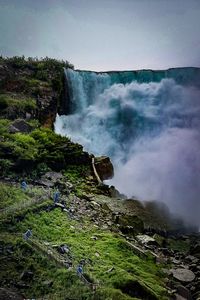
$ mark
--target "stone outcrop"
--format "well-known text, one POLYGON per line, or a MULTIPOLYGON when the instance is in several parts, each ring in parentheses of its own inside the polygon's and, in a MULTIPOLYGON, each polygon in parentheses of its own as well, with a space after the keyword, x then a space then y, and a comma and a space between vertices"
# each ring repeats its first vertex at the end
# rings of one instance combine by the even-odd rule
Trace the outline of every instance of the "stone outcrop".
POLYGON ((19 119, 15 121, 9 126, 9 132, 11 133, 15 133, 19 132, 23 133, 27 133, 31 132, 32 128, 33 130, 32 126, 30 126, 27 122, 22 119, 19 119))
POLYGON ((100 156, 102 157, 95 157, 95 165, 97 172, 99 176, 102 181, 104 180, 111 179, 114 175, 114 169, 109 157, 105 156, 100 156))
POLYGON ((122 233, 129 234, 134 234, 138 233, 143 232, 144 228, 144 226, 143 222, 138 216, 132 215, 124 215, 122 214, 116 217, 116 222, 119 226, 119 227, 122 232, 122 233))

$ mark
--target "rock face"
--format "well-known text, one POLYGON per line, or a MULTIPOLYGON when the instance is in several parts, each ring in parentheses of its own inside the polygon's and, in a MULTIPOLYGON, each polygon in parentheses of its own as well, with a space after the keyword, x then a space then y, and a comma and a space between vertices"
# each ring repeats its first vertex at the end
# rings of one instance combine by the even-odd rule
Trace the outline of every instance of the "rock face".
POLYGON ((21 119, 19 119, 15 121, 9 126, 9 132, 11 133, 15 133, 19 132, 23 133, 27 133, 31 132, 32 128, 33 127, 28 124, 28 123, 21 119))
POLYGON ((128 215, 122 214, 116 217, 116 223, 119 224, 119 227, 122 232, 122 233, 129 234, 133 234, 133 235, 140 232, 143 232, 144 228, 144 225, 142 221, 139 217, 132 215, 128 215))
POLYGON ((109 157, 105 156, 100 156, 102 157, 95 157, 95 165, 97 172, 99 176, 102 181, 104 180, 111 179, 114 175, 114 169, 109 157))
POLYGON ((13 120, 17 118, 37 118, 41 125, 52 128, 61 99, 61 94, 63 94, 63 67, 72 67, 66 62, 46 58, 41 60, 33 59, 27 60, 23 57, 14 57, 5 59, 1 58, 0 63, 0 103, 1 113, 5 118, 13 120))

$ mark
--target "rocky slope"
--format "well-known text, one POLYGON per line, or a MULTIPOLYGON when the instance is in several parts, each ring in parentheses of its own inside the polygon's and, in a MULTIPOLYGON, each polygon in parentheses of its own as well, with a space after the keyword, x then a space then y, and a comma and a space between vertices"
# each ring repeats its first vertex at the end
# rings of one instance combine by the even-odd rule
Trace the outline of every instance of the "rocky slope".
POLYGON ((21 58, 1 59, 0 64, 0 169, 1 173, 0 182, 0 255, 2 271, 0 273, 0 299, 22 299, 26 298, 47 299, 156 299, 198 299, 200 292, 199 288, 200 276, 199 262, 200 262, 199 235, 174 235, 184 227, 182 221, 171 218, 166 207, 149 203, 143 204, 135 199, 127 199, 114 188, 104 185, 101 181, 113 175, 113 168, 108 158, 95 158, 93 165, 92 156, 82 150, 82 146, 72 143, 69 139, 56 135, 51 128, 61 101, 64 89, 62 68, 68 63, 47 59, 41 61, 21 58), (32 232, 32 236, 26 240, 23 235, 29 228, 32 232), (56 189, 60 193, 58 201, 53 201, 56 189), (27 181, 27 189, 20 188, 22 180, 27 181), (77 273, 77 266, 82 267, 83 273, 77 273), (99 179, 95 174, 96 169, 99 179))

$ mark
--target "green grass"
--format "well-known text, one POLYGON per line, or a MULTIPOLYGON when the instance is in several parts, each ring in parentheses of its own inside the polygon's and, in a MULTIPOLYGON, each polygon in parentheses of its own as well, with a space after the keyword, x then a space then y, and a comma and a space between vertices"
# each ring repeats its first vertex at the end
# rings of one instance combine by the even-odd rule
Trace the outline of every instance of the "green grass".
POLYGON ((6 217, 8 221, 11 217, 22 216, 26 214, 24 213, 30 212, 35 209, 39 209, 47 205, 52 203, 52 200, 49 199, 49 194, 41 188, 30 188, 28 187, 26 191, 23 191, 20 187, 20 183, 19 186, 15 186, 8 184, 7 184, 0 182, 0 209, 4 210, 0 213, 0 219, 6 221, 6 217))
MULTIPOLYGON (((20 290, 28 297, 41 297, 44 295, 49 295, 49 299, 64 299, 64 294, 70 299, 106 300, 125 300, 136 299, 130 295, 126 285, 138 283, 150 296, 150 299, 167 299, 165 296, 166 292, 164 286, 162 274, 159 267, 150 259, 143 260, 133 253, 127 246, 122 237, 115 233, 97 228, 94 224, 87 221, 87 216, 81 221, 77 221, 69 218, 69 216, 58 208, 48 212, 43 210, 46 204, 51 204, 53 200, 47 200, 43 203, 37 204, 15 212, 14 216, 23 216, 20 222, 13 218, 1 224, 0 241, 3 246, 8 245, 12 246, 11 254, 7 253, 0 253, 1 265, 4 271, 0 273, 0 280, 3 286, 9 286, 11 283, 20 281, 20 274, 24 271, 32 271, 35 275, 28 288, 21 287, 20 290), (72 259, 73 267, 72 272, 60 266, 59 266, 40 250, 35 248, 23 241, 22 235, 28 228, 32 229, 33 237, 41 243, 48 242, 51 247, 65 243, 69 246, 72 259), (88 262, 84 267, 84 272, 94 283, 98 284, 97 290, 93 293, 88 286, 83 284, 76 274, 76 268, 82 258, 88 262), (45 284, 46 279, 52 281, 52 286, 48 288, 45 284), (97 240, 92 239, 92 236, 96 236, 97 240), (107 271, 112 268, 111 272, 107 271)), ((18 187, 13 186, 1 183, 0 188, 2 201, 1 206, 8 207, 33 199, 46 193, 36 187, 29 190, 25 193, 18 187)))
POLYGON ((50 242, 52 245, 66 243, 70 248, 73 258, 73 264, 76 266, 82 258, 86 259, 91 262, 84 268, 86 272, 95 282, 99 282, 100 286, 110 289, 117 289, 123 284, 131 280, 140 282, 150 293, 159 299, 164 299, 165 290, 163 286, 161 273, 158 267, 150 260, 145 261, 133 254, 131 250, 128 249, 122 238, 117 235, 110 232, 99 229, 90 224, 85 223, 81 224, 76 221, 71 220, 63 213, 58 208, 50 212, 43 212, 38 215, 29 214, 24 221, 17 226, 17 230, 22 232, 27 228, 31 227, 35 236, 40 240, 50 242), (109 273, 107 272, 111 267, 115 267, 113 271, 109 273), (91 237, 95 235, 98 239, 94 241, 91 237))
POLYGON ((63 268, 57 268, 57 266, 46 257, 36 251, 19 236, 11 235, 7 234, 7 235, 0 234, 0 244, 5 247, 11 246, 12 251, 9 255, 8 253, 0 254, 1 262, 1 268, 4 272, 0 272, 0 281, 4 286, 8 283, 12 282, 13 284, 22 282, 29 286, 27 288, 20 287, 21 292, 25 294, 27 298, 38 298, 44 295, 51 295, 51 299, 64 299, 64 295, 71 297, 74 295, 76 299, 84 299, 79 296, 83 294, 87 295, 91 293, 89 289, 85 286, 83 284, 76 275, 75 272, 71 272, 63 268), (30 271, 34 273, 32 280, 28 281, 20 280, 20 275, 25 271, 30 271), (48 287, 44 282, 49 280, 52 281, 52 286, 48 287), (60 298, 56 298, 59 294, 60 298))
POLYGON ((0 136, 2 136, 6 134, 8 134, 8 130, 9 126, 11 123, 11 121, 7 119, 0 119, 0 136))
POLYGON ((190 247, 190 241, 186 240, 181 240, 169 239, 167 240, 169 248, 176 251, 187 253, 189 251, 190 247))
POLYGON ((0 142, 0 157, 1 155, 0 168, 5 174, 17 170, 18 173, 23 173, 24 171, 30 174, 34 170, 34 178, 37 173, 40 177, 42 163, 46 165, 45 169, 49 168, 57 171, 66 169, 69 169, 68 174, 70 175, 70 179, 76 180, 77 177, 81 177, 85 172, 86 168, 88 173, 90 164, 89 157, 84 153, 81 145, 73 143, 67 138, 56 134, 50 129, 44 128, 38 128, 34 130, 29 134, 19 133, 12 134, 7 131, 10 123, 7 119, 0 119, 0 132, 2 135, 2 139, 0 142))
POLYGON ((8 94, 0 94, 0 108, 1 110, 10 109, 8 108, 16 109, 19 111, 26 111, 31 112, 31 111, 36 109, 36 100, 32 98, 17 98, 8 94))
POLYGON ((0 204, 0 208, 2 209, 8 207, 12 205, 18 204, 22 201, 30 200, 30 196, 26 193, 21 190, 20 187, 13 186, 9 184, 1 183, 0 184, 0 200, 1 198, 0 204))

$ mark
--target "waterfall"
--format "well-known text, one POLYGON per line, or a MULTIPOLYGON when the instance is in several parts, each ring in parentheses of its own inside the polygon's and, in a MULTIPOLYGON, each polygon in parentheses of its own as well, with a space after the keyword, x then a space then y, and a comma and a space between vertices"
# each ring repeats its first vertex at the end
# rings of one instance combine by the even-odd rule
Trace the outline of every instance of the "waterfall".
POLYGON ((69 88, 71 104, 69 115, 56 116, 55 131, 60 134, 70 136, 72 140, 81 143, 86 150, 97 155, 107 155, 111 157, 115 168, 115 177, 108 183, 114 185, 123 193, 129 196, 133 196, 143 200, 156 200, 165 202, 173 211, 183 216, 187 220, 199 225, 200 203, 200 102, 200 68, 182 68, 163 71, 153 71, 149 70, 116 72, 94 73, 96 72, 65 70, 69 88))

